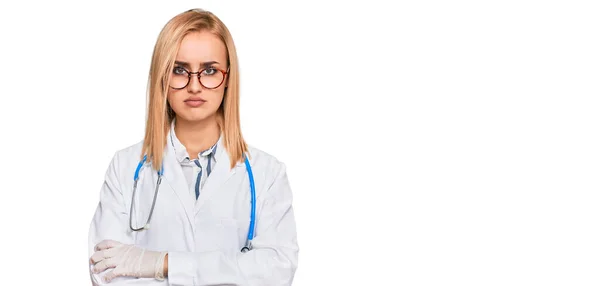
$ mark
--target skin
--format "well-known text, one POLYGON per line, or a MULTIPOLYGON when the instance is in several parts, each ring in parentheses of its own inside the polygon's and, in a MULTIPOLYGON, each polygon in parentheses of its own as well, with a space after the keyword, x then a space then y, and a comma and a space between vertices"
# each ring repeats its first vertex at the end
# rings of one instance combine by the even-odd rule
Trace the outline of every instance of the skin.
MULTIPOLYGON (((185 147, 191 159, 196 159, 198 153, 211 147, 219 138, 220 132, 216 119, 216 113, 222 102, 227 81, 227 76, 221 85, 214 89, 207 89, 201 85, 196 75, 192 75, 189 84, 182 90, 170 89, 167 96, 167 100, 176 115, 175 131, 178 138, 185 147), (198 107, 189 107, 184 101, 194 97, 199 97, 206 101, 198 107)), ((211 67, 227 71, 227 50, 225 44, 215 35, 207 31, 190 33, 184 37, 177 54, 174 72, 181 72, 181 66, 190 72, 197 72, 204 68, 211 67), (178 66, 178 62, 186 64, 178 66)), ((215 70, 208 70, 207 72, 220 72, 215 70)))
MULTIPOLYGON (((227 81, 227 76, 222 84, 214 89, 203 88, 196 75, 192 75, 189 84, 182 90, 170 89, 167 96, 168 103, 174 111, 176 115, 175 131, 178 138, 185 147, 191 159, 196 159, 199 152, 207 149, 216 143, 220 135, 220 131, 216 119, 216 113, 222 102, 227 81), (206 101, 198 107, 189 107, 184 101, 193 97, 199 97, 206 101)), ((174 65, 178 67, 182 67, 191 72, 197 72, 206 67, 212 67, 227 71, 227 49, 223 42, 210 32, 204 31, 187 34, 182 41, 175 61, 188 64, 186 65, 174 65), (206 66, 205 63, 216 62, 206 66)), ((168 271, 168 253, 165 259, 163 269, 166 277, 168 271)), ((173 72, 181 72, 180 69, 173 72)))

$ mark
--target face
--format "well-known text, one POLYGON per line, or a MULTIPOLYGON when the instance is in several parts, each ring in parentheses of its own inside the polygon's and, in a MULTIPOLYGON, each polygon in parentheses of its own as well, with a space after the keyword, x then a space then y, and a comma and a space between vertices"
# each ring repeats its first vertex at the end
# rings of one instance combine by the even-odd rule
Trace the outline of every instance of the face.
POLYGON ((190 33, 184 37, 180 45, 173 70, 170 75, 170 86, 167 98, 168 102, 175 113, 178 120, 197 122, 215 119, 216 112, 221 104, 227 82, 227 75, 222 73, 227 71, 227 50, 223 42, 216 36, 208 31, 190 33))

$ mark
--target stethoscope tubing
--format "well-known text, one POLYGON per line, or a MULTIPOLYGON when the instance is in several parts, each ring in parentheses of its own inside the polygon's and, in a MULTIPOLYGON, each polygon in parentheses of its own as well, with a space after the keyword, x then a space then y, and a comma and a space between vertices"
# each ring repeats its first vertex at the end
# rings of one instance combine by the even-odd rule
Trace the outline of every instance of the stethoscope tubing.
MULTIPOLYGON (((143 159, 139 162, 134 175, 134 181, 132 197, 132 201, 130 207, 130 220, 129 218, 130 229, 135 232, 149 229, 149 225, 155 206, 160 185, 164 171, 164 164, 158 172, 158 177, 156 185, 152 204, 149 216, 143 227, 139 228, 134 228, 132 223, 134 199, 135 199, 135 194, 137 190, 137 185, 141 168, 148 158, 144 155, 143 159)), ((246 252, 252 249, 252 239, 254 238, 256 206, 256 196, 254 179, 252 169, 246 155, 245 158, 245 164, 249 179, 251 195, 251 208, 250 223, 246 242, 245 246, 241 250, 241 252, 246 252)))

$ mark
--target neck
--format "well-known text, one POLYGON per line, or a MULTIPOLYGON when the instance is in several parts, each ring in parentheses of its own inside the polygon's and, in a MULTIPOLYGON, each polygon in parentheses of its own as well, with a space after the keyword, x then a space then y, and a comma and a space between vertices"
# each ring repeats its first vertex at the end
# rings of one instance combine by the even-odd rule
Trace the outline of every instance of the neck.
POLYGON ((215 115, 202 121, 187 121, 179 117, 176 117, 175 127, 175 132, 179 140, 185 147, 191 159, 196 159, 198 153, 211 147, 218 141, 220 134, 220 129, 217 123, 215 115))

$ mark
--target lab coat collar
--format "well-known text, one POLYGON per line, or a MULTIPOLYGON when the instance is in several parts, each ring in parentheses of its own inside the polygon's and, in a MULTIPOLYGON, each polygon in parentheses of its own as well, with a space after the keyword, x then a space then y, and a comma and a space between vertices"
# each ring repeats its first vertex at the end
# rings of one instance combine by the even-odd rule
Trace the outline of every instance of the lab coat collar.
POLYGON ((219 191, 219 189, 223 187, 229 178, 237 172, 243 167, 245 167, 245 163, 238 163, 232 168, 230 168, 230 157, 223 144, 223 140, 220 139, 217 143, 216 153, 214 156, 217 161, 211 173, 208 177, 196 204, 195 205, 195 215, 199 212, 204 204, 208 201, 213 194, 219 191))
MULTIPOLYGON (((167 141, 167 146, 164 159, 164 177, 167 184, 171 187, 178 197, 190 224, 193 228, 195 214, 200 211, 203 204, 209 199, 211 195, 218 191, 236 171, 245 166, 243 162, 236 165, 230 169, 230 158, 228 153, 223 144, 222 136, 217 142, 214 157, 217 163, 214 166, 212 171, 205 184, 197 202, 195 196, 189 190, 178 156, 177 152, 174 147, 176 136, 169 136, 175 132, 170 132, 167 141)), ((170 131, 174 131, 173 127, 170 131)))
MULTIPOLYGON (((178 160, 175 147, 173 148, 175 136, 171 136, 172 132, 169 132, 167 139, 167 144, 163 161, 164 167, 163 181, 167 183, 166 185, 170 186, 179 199, 189 223, 192 227, 194 224, 193 216, 194 210, 194 203, 195 199, 189 191, 180 161, 178 160)), ((174 204, 173 207, 177 207, 174 204)))

